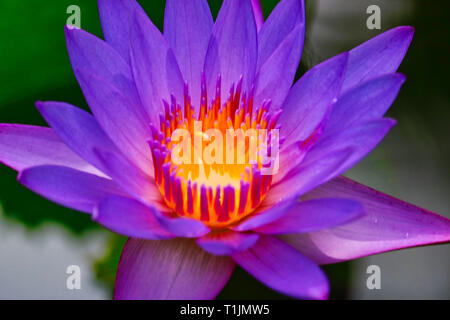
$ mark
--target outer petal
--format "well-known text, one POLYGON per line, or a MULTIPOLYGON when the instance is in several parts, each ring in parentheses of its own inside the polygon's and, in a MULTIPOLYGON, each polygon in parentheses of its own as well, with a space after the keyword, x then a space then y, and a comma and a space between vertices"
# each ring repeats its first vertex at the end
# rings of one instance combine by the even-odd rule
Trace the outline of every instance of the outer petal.
MULTIPOLYGON (((261 29, 258 35, 258 70, 277 49, 278 47, 285 39, 296 27, 300 26, 301 42, 303 43, 305 28, 305 8, 303 0, 282 0, 274 9, 261 29)), ((296 65, 294 69, 298 69, 296 65)))
POLYGON ((340 132, 322 138, 314 145, 303 160, 301 165, 307 165, 313 162, 334 150, 342 149, 348 147, 352 147, 354 150, 353 154, 346 161, 344 170, 347 170, 360 160, 376 147, 389 131, 396 123, 396 120, 385 118, 383 119, 370 120, 358 123, 340 132))
POLYGON ((130 38, 131 62, 134 77, 142 103, 148 108, 150 118, 153 123, 158 123, 158 115, 163 109, 162 99, 170 100, 172 93, 180 103, 184 95, 184 82, 174 54, 167 41, 156 27, 144 13, 137 11, 134 15, 131 25, 130 38))
POLYGON ((89 72, 89 70, 81 69, 76 71, 82 89, 88 103, 101 127, 127 158, 142 169, 153 168, 152 161, 148 148, 148 140, 151 136, 151 131, 146 129, 141 120, 135 117, 131 101, 119 91, 106 81, 89 72))
POLYGON ((181 71, 185 80, 189 85, 192 101, 197 104, 200 99, 200 90, 201 78, 207 49, 214 23, 212 15, 207 0, 201 0, 184 1, 174 0, 167 0, 166 5, 164 23, 164 34, 176 56, 181 71))
POLYGON ((39 111, 48 123, 56 132, 59 136, 71 149, 88 162, 103 171, 105 170, 92 150, 96 147, 101 147, 114 152, 119 152, 113 143, 100 127, 94 117, 85 111, 69 104, 58 102, 37 102, 36 104, 39 111))
POLYGON ((400 89, 406 78, 400 74, 389 74, 368 81, 344 94, 333 107, 328 122, 325 135, 341 130, 361 121, 380 118, 383 116, 394 101, 400 89))
POLYGON ((209 44, 205 62, 205 73, 208 86, 208 92, 215 93, 216 80, 219 74, 221 75, 222 91, 222 102, 226 99, 232 84, 236 84, 243 75, 243 90, 248 92, 253 83, 256 68, 257 54, 257 34, 252 7, 250 0, 224 0, 222 7, 218 15, 209 44))
MULTIPOLYGON (((134 81, 131 69, 129 65, 109 44, 89 33, 80 29, 68 29, 67 26, 65 30, 67 47, 72 66, 75 72, 79 69, 85 69, 108 82, 117 89, 133 103, 133 113, 137 120, 147 124, 149 119, 145 109, 141 104, 134 81)), ((77 71, 75 74, 78 77, 77 71)))
POLYGON ((260 281, 273 289, 294 297, 313 299, 326 299, 328 295, 329 287, 327 279, 323 271, 317 265, 290 246, 275 238, 270 236, 262 236, 256 245, 246 251, 237 253, 231 256, 239 265, 260 281))
POLYGON ((294 86, 289 93, 283 106, 283 111, 279 120, 281 127, 281 135, 287 138, 283 146, 288 146, 293 142, 307 139, 313 132, 325 116, 329 106, 337 99, 341 86, 347 62, 348 53, 344 53, 328 60, 309 70, 294 86))
POLYGON ((363 206, 358 202, 350 199, 328 198, 321 198, 312 200, 299 202, 294 206, 283 216, 279 219, 271 223, 258 228, 254 230, 255 232, 269 234, 302 233, 326 229, 347 223, 361 217, 364 211, 363 206))
POLYGON ((265 199, 269 204, 295 195, 297 197, 311 190, 315 187, 335 177, 349 169, 371 151, 384 137, 391 128, 396 122, 391 119, 378 119, 359 123, 345 130, 334 135, 330 135, 321 139, 308 151, 306 155, 296 167, 287 172, 283 171, 284 178, 276 182, 265 199))
POLYGON ((26 125, 14 124, 0 124, 0 162, 1 162, 17 171, 21 171, 27 168, 42 165, 50 165, 63 166, 90 173, 103 176, 103 174, 72 151, 64 144, 53 130, 49 128, 26 125))
POLYGON ((325 264, 348 260, 379 253, 403 248, 450 241, 450 219, 441 216, 394 198, 346 178, 340 177, 320 187, 306 195, 307 198, 328 197, 341 197, 352 198, 362 203, 366 212, 365 216, 348 224, 327 230, 319 231, 306 234, 284 235, 283 239, 319 264, 325 264))
POLYGON ((231 231, 226 231, 224 232, 216 233, 212 233, 202 237, 197 240, 198 245, 203 249, 208 252, 215 255, 229 255, 233 253, 246 250, 253 246, 257 242, 259 238, 258 234, 250 233, 243 233, 231 231))
POLYGON ((397 27, 371 39, 350 51, 349 61, 345 78, 342 88, 342 93, 353 87, 363 82, 381 75, 392 73, 396 71, 403 59, 412 40, 415 28, 406 26, 397 27))
POLYGON ((214 299, 225 285, 230 277, 235 265, 230 258, 210 255, 197 246, 193 240, 179 239, 160 241, 150 241, 130 239, 124 247, 118 269, 115 290, 115 299, 147 299, 155 300, 170 299, 175 300, 214 299))
POLYGON ((135 0, 98 0, 99 10, 104 36, 107 42, 117 50, 128 63, 130 60, 129 54, 130 30, 131 20, 135 11, 145 14, 144 10, 140 6, 135 0))
POLYGON ((148 207, 133 199, 115 196, 110 196, 99 203, 95 208, 92 216, 93 220, 117 233, 135 238, 154 240, 168 239, 174 237, 174 236, 161 227, 148 207))
POLYGON ((123 193, 112 180, 107 179, 66 167, 52 166, 40 166, 28 168, 22 171, 18 177, 19 182, 31 190, 48 199, 64 206, 87 213, 92 213, 95 205, 103 199, 111 195, 123 195, 123 193))
POLYGON ((303 25, 297 25, 286 38, 282 41, 278 47, 273 53, 259 69, 258 73, 255 80, 255 89, 254 106, 261 106, 264 100, 271 100, 271 107, 276 109, 280 108, 286 97, 292 85, 303 47, 304 31, 303 25))

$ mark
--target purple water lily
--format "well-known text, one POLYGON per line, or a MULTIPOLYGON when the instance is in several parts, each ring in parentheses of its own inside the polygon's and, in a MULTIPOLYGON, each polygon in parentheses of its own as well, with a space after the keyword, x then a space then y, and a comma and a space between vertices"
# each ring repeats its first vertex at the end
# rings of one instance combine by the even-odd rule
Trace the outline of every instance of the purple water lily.
POLYGON ((413 27, 396 27, 349 51, 321 63, 307 72, 293 85, 302 50, 305 30, 304 2, 300 0, 282 0, 264 22, 258 0, 224 0, 215 23, 206 0, 167 0, 163 36, 135 0, 98 0, 105 41, 82 30, 66 29, 67 46, 74 72, 93 114, 63 102, 38 102, 37 107, 51 128, 12 124, 0 124, 0 161, 18 171, 20 182, 35 192, 57 203, 92 215, 93 220, 118 233, 130 237, 123 250, 118 269, 115 291, 115 299, 212 299, 224 287, 237 264, 267 286, 289 296, 313 299, 327 299, 329 286, 325 275, 318 265, 338 262, 396 249, 450 241, 450 220, 366 187, 340 175, 371 151, 395 124, 394 120, 383 117, 396 97, 406 77, 396 72, 413 37, 413 27), (215 180, 201 178, 195 168, 180 168, 171 162, 170 134, 177 128, 189 128, 194 120, 204 120, 205 128, 240 127, 276 128, 280 130, 279 171, 273 175, 262 175, 258 166, 207 168, 215 180))

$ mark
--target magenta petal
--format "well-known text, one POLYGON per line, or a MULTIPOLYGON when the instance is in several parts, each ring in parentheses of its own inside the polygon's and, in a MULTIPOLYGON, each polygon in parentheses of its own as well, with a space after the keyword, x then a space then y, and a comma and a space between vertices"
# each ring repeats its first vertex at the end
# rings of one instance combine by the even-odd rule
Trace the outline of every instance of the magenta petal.
POLYGON ((136 0, 99 0, 98 2, 101 21, 104 36, 106 41, 119 52, 124 59, 128 62, 130 62, 129 52, 130 30, 131 19, 132 19, 134 12, 138 11, 144 14, 145 13, 136 0))
POLYGON ((384 115, 396 98, 401 86, 407 78, 400 74, 388 74, 368 81, 348 91, 342 96, 339 99, 333 107, 329 119, 326 130, 325 135, 331 134, 337 132, 361 121, 380 118, 384 115))
POLYGON ((373 38, 351 50, 344 82, 342 86, 342 93, 353 87, 372 78, 385 74, 393 73, 397 70, 405 55, 412 40, 415 28, 407 26, 403 26, 394 28, 383 33, 378 36, 373 38))
MULTIPOLYGON (((301 43, 303 43, 305 28, 305 6, 303 0, 283 0, 276 6, 261 29, 258 35, 258 64, 257 71, 263 65, 285 39, 296 27, 300 26, 301 31, 301 43)), ((298 69, 296 65, 294 69, 298 69)))
POLYGON ((146 15, 145 13, 136 11, 132 19, 130 37, 131 64, 134 77, 142 103, 146 106, 152 123, 158 123, 159 120, 158 115, 163 109, 162 99, 169 101, 172 93, 180 104, 184 97, 184 83, 183 78, 174 54, 167 41, 146 15))
POLYGON ((54 131, 53 129, 28 125, 14 124, 0 124, 0 162, 12 168, 17 171, 21 171, 27 168, 44 165, 66 166, 81 171, 103 176, 101 172, 81 158, 65 145, 54 131))
POLYGON ((96 147, 101 147, 114 152, 118 152, 118 150, 101 128, 93 116, 81 109, 66 103, 56 102, 37 102, 36 104, 39 111, 48 123, 68 146, 81 157, 98 168, 103 171, 103 167, 92 150, 96 147))
POLYGON ((243 91, 248 92, 252 86, 256 70, 257 52, 257 34, 254 17, 250 0, 224 0, 222 7, 218 15, 208 47, 205 63, 205 74, 208 86, 208 93, 215 93, 216 80, 219 74, 221 75, 222 91, 222 101, 226 100, 232 84, 237 84, 241 76, 243 76, 243 91))
POLYGON ((362 216, 364 211, 363 206, 358 202, 350 199, 328 198, 324 198, 298 202, 290 208, 288 212, 279 219, 271 223, 253 230, 254 232, 268 234, 301 233, 315 231, 332 227, 350 222, 362 216))
POLYGON ((137 201, 129 198, 115 196, 111 196, 101 201, 101 202, 96 206, 92 215, 92 219, 107 228, 119 234, 135 238, 153 240, 158 240, 172 238, 174 236, 161 227, 154 216, 152 212, 148 207, 137 201))
POLYGON ((195 241, 186 239, 178 239, 158 241, 129 239, 123 250, 117 272, 114 298, 122 300, 142 300, 146 299, 151 300, 203 300, 215 298, 228 281, 234 269, 235 263, 228 257, 221 257, 212 255, 199 248, 195 241))
POLYGON ((201 248, 210 253, 216 255, 230 255, 236 252, 243 251, 248 249, 254 245, 258 241, 259 235, 252 233, 245 233, 230 231, 224 231, 226 232, 215 233, 211 233, 198 239, 197 238, 197 243, 201 248))
POLYGON ((124 195, 123 191, 111 180, 66 167, 52 166, 39 166, 26 169, 19 173, 18 180, 26 187, 46 198, 61 205, 77 210, 88 213, 92 213, 95 205, 103 199, 111 195, 124 195))
POLYGON ((305 234, 282 235, 283 239, 319 264, 325 264, 348 260, 393 250, 410 247, 450 241, 450 220, 446 218, 402 201, 343 177, 340 177, 306 194, 307 198, 336 197, 343 197, 357 200, 363 204, 366 214, 361 218, 342 226, 326 230, 313 232, 305 234))
POLYGON ((253 247, 246 251, 241 252, 231 255, 234 261, 257 279, 271 288, 284 294, 298 298, 315 299, 325 299, 328 297, 329 287, 327 279, 323 271, 313 262, 301 254, 295 249, 272 236, 261 236, 260 240, 253 247))
POLYGON ((171 233, 179 237, 190 238, 194 238, 201 237, 209 233, 211 230, 205 225, 201 221, 190 218, 171 216, 170 213, 161 212, 155 208, 151 208, 154 215, 157 220, 161 226, 171 233))
POLYGON ((191 98, 197 104, 200 100, 200 92, 201 76, 203 69, 206 53, 214 22, 207 0, 178 1, 180 0, 167 0, 166 3, 164 23, 164 34, 176 56, 181 71, 185 80, 188 84, 191 98))
POLYGON ((281 135, 286 138, 284 146, 288 146, 293 142, 301 140, 306 140, 323 120, 331 104, 334 103, 339 94, 347 63, 348 53, 343 53, 320 64, 311 69, 301 77, 292 88, 289 93, 283 105, 283 111, 279 120, 281 127, 281 135))
POLYGON ((282 41, 278 47, 260 68, 256 76, 255 83, 255 89, 254 106, 261 106, 265 100, 271 100, 271 107, 276 109, 280 108, 286 97, 292 85, 300 58, 303 46, 303 38, 304 32, 303 25, 297 25, 286 38, 282 41))

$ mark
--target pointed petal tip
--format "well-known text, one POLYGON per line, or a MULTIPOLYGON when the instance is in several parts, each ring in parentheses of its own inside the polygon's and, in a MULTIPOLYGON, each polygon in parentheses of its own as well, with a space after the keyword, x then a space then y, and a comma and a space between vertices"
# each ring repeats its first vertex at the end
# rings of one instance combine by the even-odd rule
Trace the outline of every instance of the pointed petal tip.
POLYGON ((395 28, 392 30, 397 30, 404 31, 406 35, 411 35, 411 38, 415 33, 415 28, 412 26, 399 26, 395 28))

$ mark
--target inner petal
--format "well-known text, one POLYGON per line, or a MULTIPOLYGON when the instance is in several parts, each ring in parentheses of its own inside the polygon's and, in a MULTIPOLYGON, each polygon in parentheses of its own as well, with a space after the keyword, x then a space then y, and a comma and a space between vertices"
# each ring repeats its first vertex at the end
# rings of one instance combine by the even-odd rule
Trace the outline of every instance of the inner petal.
POLYGON ((170 103, 164 101, 164 113, 159 115, 159 127, 152 126, 152 139, 150 145, 154 164, 155 180, 166 203, 176 215, 196 219, 213 228, 221 228, 235 223, 252 213, 255 208, 259 206, 271 185, 274 161, 278 148, 278 130, 276 123, 281 111, 274 113, 269 112, 270 101, 265 101, 259 106, 253 106, 253 89, 248 94, 242 90, 242 76, 237 85, 230 87, 227 101, 221 101, 221 79, 219 74, 213 99, 209 101, 204 77, 202 77, 200 107, 197 113, 192 105, 187 84, 185 86, 184 102, 180 103, 172 95, 170 103))

